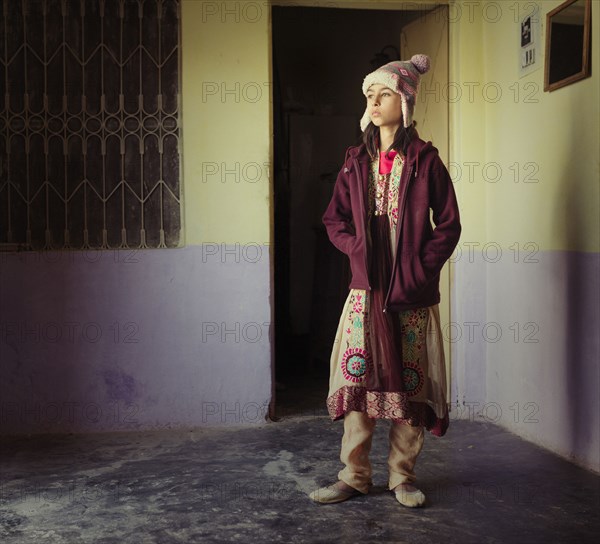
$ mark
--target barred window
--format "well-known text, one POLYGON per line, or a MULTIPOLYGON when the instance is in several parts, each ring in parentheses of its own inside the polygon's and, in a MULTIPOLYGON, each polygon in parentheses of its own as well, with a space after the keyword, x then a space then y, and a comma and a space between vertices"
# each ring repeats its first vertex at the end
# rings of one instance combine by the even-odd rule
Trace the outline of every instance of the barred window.
POLYGON ((23 249, 160 248, 179 246, 181 225, 180 158, 180 11, 179 0, 0 0, 0 80, 0 245, 15 245, 23 249))

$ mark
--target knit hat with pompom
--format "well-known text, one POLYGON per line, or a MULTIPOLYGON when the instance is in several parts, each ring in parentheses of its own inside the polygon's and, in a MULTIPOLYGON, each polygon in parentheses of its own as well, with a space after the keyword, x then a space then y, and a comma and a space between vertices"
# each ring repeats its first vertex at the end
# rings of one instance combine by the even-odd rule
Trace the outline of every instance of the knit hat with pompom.
MULTIPOLYGON (((393 91, 401 95, 402 99, 403 126, 407 128, 412 124, 414 108, 420 80, 420 76, 428 71, 430 67, 430 60, 428 56, 423 54, 416 54, 408 61, 393 61, 382 66, 365 77, 362 86, 363 93, 366 97, 369 87, 373 84, 381 84, 389 88, 393 91)), ((371 120, 366 109, 360 122, 360 126, 363 133, 371 120)))

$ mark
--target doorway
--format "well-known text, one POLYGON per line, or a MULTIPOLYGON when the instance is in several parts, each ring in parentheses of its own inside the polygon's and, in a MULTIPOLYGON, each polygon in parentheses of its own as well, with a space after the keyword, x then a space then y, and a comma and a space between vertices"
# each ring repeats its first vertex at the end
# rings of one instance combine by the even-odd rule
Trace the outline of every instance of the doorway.
MULTIPOLYGON (((400 10, 378 9, 352 9, 287 6, 272 5, 272 50, 274 145, 274 189, 275 393, 274 417, 279 418, 289 416, 327 414, 325 399, 328 389, 330 356, 342 308, 347 295, 350 276, 347 257, 336 249, 329 240, 321 219, 330 199, 347 147, 358 144, 362 136, 359 124, 365 105, 360 86, 365 75, 388 62, 412 56, 415 46, 432 58, 432 65, 437 64, 426 76, 439 75, 444 64, 447 84, 447 38, 444 58, 438 63, 440 34, 432 25, 445 17, 430 10, 400 10)), ((437 134, 420 134, 425 139, 432 139, 441 152, 447 149, 447 103, 444 128, 428 123, 437 134), (438 141, 445 130, 445 143, 438 141)), ((418 123, 426 108, 418 102, 415 116, 418 123)), ((424 76, 422 84, 430 84, 424 76)))

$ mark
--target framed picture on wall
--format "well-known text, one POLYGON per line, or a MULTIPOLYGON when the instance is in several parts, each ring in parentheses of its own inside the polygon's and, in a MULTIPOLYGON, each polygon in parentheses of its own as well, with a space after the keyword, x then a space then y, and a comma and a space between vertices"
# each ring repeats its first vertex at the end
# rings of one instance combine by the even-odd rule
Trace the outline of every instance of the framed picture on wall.
POLYGON ((546 23, 546 47, 544 91, 553 91, 589 76, 590 68, 591 0, 567 0, 547 14, 546 23))

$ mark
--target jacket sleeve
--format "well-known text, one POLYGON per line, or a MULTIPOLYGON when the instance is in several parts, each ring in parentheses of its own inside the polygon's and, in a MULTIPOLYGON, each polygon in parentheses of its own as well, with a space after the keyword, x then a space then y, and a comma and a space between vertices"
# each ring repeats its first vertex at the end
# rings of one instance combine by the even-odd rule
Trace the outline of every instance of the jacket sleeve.
POLYGON ((451 256, 460 238, 461 228, 459 212, 456 196, 451 178, 439 155, 435 156, 431 169, 429 182, 430 204, 433 214, 433 221, 435 225, 432 236, 424 246, 421 253, 422 264, 428 278, 432 278, 439 273, 445 263, 451 256))
POLYGON ((355 239, 355 230, 352 215, 351 200, 349 186, 349 177, 345 167, 343 165, 336 180, 332 197, 328 206, 322 218, 322 221, 326 228, 329 239, 335 247, 347 255, 355 239))

